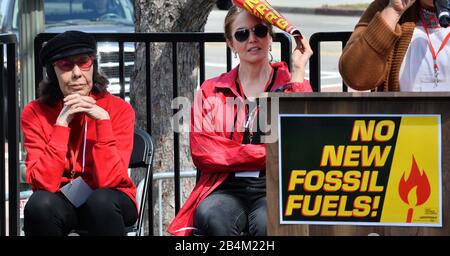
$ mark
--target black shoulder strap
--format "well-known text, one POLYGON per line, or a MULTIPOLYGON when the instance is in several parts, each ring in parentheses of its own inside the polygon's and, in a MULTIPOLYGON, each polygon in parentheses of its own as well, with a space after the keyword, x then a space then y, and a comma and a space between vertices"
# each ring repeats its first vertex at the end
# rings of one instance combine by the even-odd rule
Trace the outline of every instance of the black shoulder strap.
MULTIPOLYGON (((230 140, 232 140, 234 132, 235 124, 236 126, 237 116, 237 112, 234 116, 234 120, 232 130, 230 136, 230 140)), ((236 90, 239 95, 242 95, 239 84, 237 78, 235 81, 236 90)), ((244 96, 245 98, 245 95, 244 96)))
POLYGON ((272 79, 269 85, 266 90, 266 92, 271 92, 273 86, 276 80, 276 79, 278 68, 275 67, 273 73, 272 79))
POLYGON ((245 94, 243 95, 243 93, 241 91, 239 83, 237 79, 236 78, 235 84, 237 93, 241 96, 242 96, 242 94, 245 100, 246 98, 245 94))

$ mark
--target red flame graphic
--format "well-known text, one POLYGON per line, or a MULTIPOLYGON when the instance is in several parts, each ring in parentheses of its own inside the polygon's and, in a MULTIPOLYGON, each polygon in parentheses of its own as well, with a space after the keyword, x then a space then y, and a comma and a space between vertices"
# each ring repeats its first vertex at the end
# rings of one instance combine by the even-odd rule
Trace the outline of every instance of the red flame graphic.
POLYGON ((430 184, 426 175, 425 171, 420 172, 420 171, 414 156, 413 157, 411 171, 407 181, 405 177, 407 172, 404 173, 402 178, 399 184, 399 193, 401 198, 404 202, 412 207, 421 205, 427 201, 431 193, 430 184), (416 205, 411 205, 408 199, 409 192, 415 187, 417 187, 416 194, 417 201, 416 205))
POLYGON ((429 199, 431 192, 430 184, 428 179, 424 170, 421 172, 413 155, 411 171, 409 175, 408 179, 406 179, 406 172, 404 172, 399 184, 399 194, 403 202, 407 203, 411 207, 408 212, 407 222, 411 222, 413 211, 413 207, 419 206, 425 203, 429 199), (415 204, 409 201, 408 196, 412 189, 416 188, 416 192, 415 196, 416 200, 415 204))

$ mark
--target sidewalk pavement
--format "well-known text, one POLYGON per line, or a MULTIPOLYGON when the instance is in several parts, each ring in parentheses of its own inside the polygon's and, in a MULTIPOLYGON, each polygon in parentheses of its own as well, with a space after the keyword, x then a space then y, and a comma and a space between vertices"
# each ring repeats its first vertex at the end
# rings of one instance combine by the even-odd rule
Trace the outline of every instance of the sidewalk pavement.
POLYGON ((337 5, 350 4, 367 4, 372 2, 374 0, 267 0, 275 9, 281 13, 301 13, 312 14, 331 15, 354 16, 360 16, 365 10, 361 8, 355 9, 345 9, 336 7, 337 5))

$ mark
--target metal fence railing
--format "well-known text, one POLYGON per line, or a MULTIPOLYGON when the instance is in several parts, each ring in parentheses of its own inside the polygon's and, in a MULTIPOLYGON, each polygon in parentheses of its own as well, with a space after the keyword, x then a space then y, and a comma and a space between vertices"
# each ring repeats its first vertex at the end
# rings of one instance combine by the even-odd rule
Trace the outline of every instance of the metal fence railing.
POLYGON ((19 202, 19 188, 18 184, 19 178, 19 119, 18 94, 16 65, 17 39, 14 34, 0 34, 0 58, 2 61, 0 85, 0 113, 1 117, 0 122, 0 236, 6 235, 9 229, 9 235, 14 236, 19 234, 18 222, 19 218, 18 206, 19 202), (8 196, 8 205, 6 199, 6 191, 9 191, 8 196))
MULTIPOLYGON (((19 133, 20 129, 18 115, 18 91, 16 77, 16 69, 17 61, 16 52, 17 38, 13 35, 0 35, 0 56, 4 63, 1 73, 2 75, 0 97, 1 102, 0 106, 1 114, 0 137, 1 141, 0 152, 0 201, 0 235, 5 235, 7 218, 5 198, 6 198, 5 190, 7 185, 9 190, 9 217, 8 224, 10 235, 17 235, 19 231, 18 225, 19 215, 18 207, 19 199, 19 182, 18 178, 19 170, 19 133), (8 173, 8 183, 5 182, 8 173)), ((145 54, 146 58, 145 62, 146 92, 145 96, 147 109, 147 130, 151 135, 151 82, 151 68, 150 43, 167 43, 172 44, 173 78, 173 98, 178 97, 178 69, 176 64, 178 59, 177 48, 178 43, 198 43, 199 57, 199 84, 205 80, 205 43, 226 42, 222 33, 135 33, 131 34, 125 33, 96 33, 92 35, 100 42, 114 42, 118 44, 118 58, 120 89, 120 95, 123 99, 126 95, 125 84, 124 44, 128 42, 145 44, 145 54)), ((320 42, 342 41, 344 47, 352 32, 328 32, 326 33, 317 33, 311 36, 310 43, 313 49, 314 53, 310 61, 310 79, 314 91, 320 92, 320 42)), ((181 207, 180 179, 183 177, 180 173, 180 142, 179 134, 174 133, 174 154, 173 163, 174 169, 173 174, 175 198, 175 214, 181 207)), ((277 33, 273 42, 279 42, 281 47, 281 60, 287 62, 290 67, 290 57, 292 49, 290 37, 283 33, 277 33)), ((44 43, 57 34, 51 33, 38 34, 35 40, 35 56, 37 56, 44 43)), ((35 57, 35 75, 36 86, 42 80, 43 70, 39 63, 39 57, 35 57)), ((228 48, 223 52, 226 56, 226 67, 228 71, 232 68, 232 61, 231 52, 228 48)), ((153 207, 149 207, 149 216, 153 216, 153 207)), ((343 85, 343 89, 345 92, 347 86, 343 85)))
MULTIPOLYGON (((310 81, 312 88, 314 92, 321 92, 321 51, 320 44, 323 42, 342 42, 342 50, 346 45, 348 40, 351 36, 352 32, 345 31, 347 32, 320 32, 313 34, 310 38, 310 44, 312 49, 314 53, 310 60, 310 81)), ((348 91, 347 87, 343 81, 342 88, 343 93, 348 91)))
MULTIPOLYGON (((163 186, 163 182, 166 182, 167 180, 171 180, 175 177, 173 172, 162 172, 160 173, 154 173, 153 175, 153 179, 156 184, 157 188, 156 199, 156 203, 157 207, 159 210, 158 214, 155 214, 155 219, 157 222, 157 228, 158 232, 152 231, 155 233, 160 236, 164 236, 163 223, 163 218, 165 214, 163 206, 163 194, 162 190, 163 186)), ((183 179, 190 179, 188 178, 194 179, 196 176, 196 170, 185 170, 180 172, 180 178, 183 179)), ((182 200, 180 203, 183 204, 182 200)))

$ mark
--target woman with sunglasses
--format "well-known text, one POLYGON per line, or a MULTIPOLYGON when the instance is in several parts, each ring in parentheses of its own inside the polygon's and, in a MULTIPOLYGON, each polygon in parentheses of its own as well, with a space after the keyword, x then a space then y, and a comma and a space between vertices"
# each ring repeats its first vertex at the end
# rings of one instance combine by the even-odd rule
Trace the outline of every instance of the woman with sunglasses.
POLYGON ((229 236, 245 234, 257 236, 266 235, 266 203, 265 164, 266 148, 261 142, 261 132, 258 131, 256 117, 258 110, 257 104, 247 104, 243 107, 235 106, 236 102, 249 103, 261 93, 273 91, 298 92, 310 92, 311 88, 308 81, 304 80, 304 68, 312 53, 307 40, 296 38, 298 45, 304 44, 305 48, 297 47, 292 55, 292 64, 293 70, 291 75, 285 63, 269 63, 269 53, 272 42, 272 27, 244 10, 233 6, 229 11, 225 19, 225 35, 228 45, 240 61, 239 66, 221 76, 205 81, 196 95, 192 113, 190 139, 191 155, 200 175, 199 179, 189 198, 171 224, 168 231, 175 235, 206 235, 229 236))
POLYGON ((136 188, 128 175, 128 165, 132 151, 134 126, 134 112, 130 105, 123 100, 108 93, 106 89, 108 80, 98 72, 95 60, 96 42, 89 34, 76 31, 67 31, 48 41, 42 49, 39 57, 42 65, 46 67, 47 78, 40 83, 40 97, 27 105, 22 112, 22 127, 24 134, 24 145, 27 153, 26 164, 26 178, 34 192, 25 207, 24 214, 24 231, 26 236, 44 235, 57 236, 66 235, 72 230, 78 228, 87 229, 90 235, 125 235, 125 226, 131 226, 137 220, 136 188))

